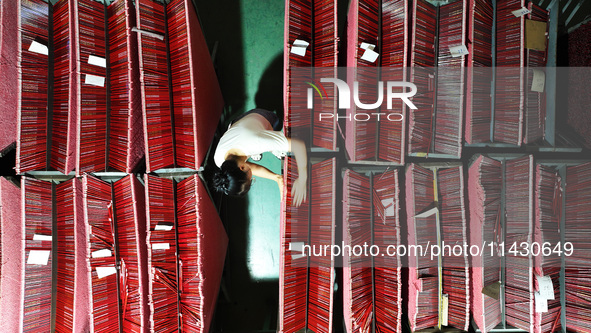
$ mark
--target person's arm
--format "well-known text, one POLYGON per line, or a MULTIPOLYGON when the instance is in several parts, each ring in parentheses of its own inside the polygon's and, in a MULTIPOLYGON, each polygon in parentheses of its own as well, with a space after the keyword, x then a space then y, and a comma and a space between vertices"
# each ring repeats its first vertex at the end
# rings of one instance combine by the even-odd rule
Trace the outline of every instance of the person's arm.
POLYGON ((301 140, 297 139, 292 139, 288 138, 289 149, 294 155, 296 160, 298 171, 298 178, 294 182, 291 193, 293 198, 293 206, 300 206, 302 202, 306 202, 307 182, 307 151, 305 143, 301 140))
POLYGON ((265 167, 257 164, 256 163, 246 162, 247 165, 251 168, 252 174, 252 175, 263 178, 269 179, 274 181, 277 182, 277 183, 279 187, 280 195, 282 198, 283 190, 283 176, 274 173, 265 167))

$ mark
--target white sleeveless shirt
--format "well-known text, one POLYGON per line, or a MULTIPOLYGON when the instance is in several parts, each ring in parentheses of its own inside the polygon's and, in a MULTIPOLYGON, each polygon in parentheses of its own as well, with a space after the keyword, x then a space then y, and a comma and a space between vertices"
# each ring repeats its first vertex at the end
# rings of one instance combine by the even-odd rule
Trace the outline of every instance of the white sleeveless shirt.
POLYGON ((219 168, 223 163, 227 152, 231 149, 239 149, 248 157, 266 152, 271 152, 276 155, 280 155, 289 151, 288 141, 282 131, 273 131, 270 125, 262 116, 255 113, 246 116, 235 123, 227 130, 221 138, 214 154, 214 162, 219 168))

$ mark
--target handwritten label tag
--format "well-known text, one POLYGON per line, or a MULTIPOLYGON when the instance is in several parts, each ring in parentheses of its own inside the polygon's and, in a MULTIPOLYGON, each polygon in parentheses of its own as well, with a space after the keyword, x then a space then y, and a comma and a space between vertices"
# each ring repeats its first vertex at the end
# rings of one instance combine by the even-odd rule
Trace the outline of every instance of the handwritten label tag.
POLYGON ((531 90, 531 91, 543 93, 544 92, 545 80, 545 72, 541 70, 537 69, 533 69, 533 74, 531 90))
POLYGON ((516 17, 521 17, 530 13, 531 11, 528 9, 523 7, 520 9, 512 11, 512 14, 516 17))
POLYGON ((85 80, 85 84, 102 87, 104 87, 105 83, 105 77, 97 76, 89 74, 86 74, 85 80))
POLYGON ((304 56, 305 56, 308 45, 309 47, 309 42, 303 40, 297 39, 293 42, 290 52, 297 55, 304 56))
POLYGON ((96 272, 99 279, 112 275, 117 273, 117 269, 113 266, 108 266, 104 267, 96 267, 96 272))
POLYGON ((535 311, 538 312, 548 312, 548 303, 546 298, 541 296, 539 292, 537 290, 534 294, 535 298, 535 311))
POLYGON ((547 299, 554 300, 555 298, 554 289, 553 285, 552 280, 549 276, 540 276, 536 275, 537 283, 538 281, 539 292, 541 296, 547 299))
POLYGON ((112 251, 108 249, 103 249, 101 250, 93 251, 91 254, 92 258, 100 258, 111 257, 112 255, 112 251))
POLYGON ((449 49, 450 52, 452 57, 458 57, 469 54, 467 47, 464 45, 459 45, 457 46, 450 46, 449 49))
POLYGON ((29 250, 29 255, 27 260, 27 264, 43 265, 47 265, 51 251, 47 250, 31 250, 30 252, 29 250))
POLYGON ((49 54, 49 51, 47 46, 36 41, 32 41, 31 46, 30 44, 29 51, 31 52, 47 55, 49 54))
POLYGON ((106 68, 106 59, 104 58, 92 55, 89 55, 88 62, 89 64, 101 67, 106 68))

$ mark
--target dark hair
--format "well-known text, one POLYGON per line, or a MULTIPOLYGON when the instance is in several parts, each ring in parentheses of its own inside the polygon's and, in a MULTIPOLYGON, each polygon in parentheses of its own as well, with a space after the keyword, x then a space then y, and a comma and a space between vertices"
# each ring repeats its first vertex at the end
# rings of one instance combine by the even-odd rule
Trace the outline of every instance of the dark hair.
POLYGON ((249 191, 251 184, 251 180, 244 171, 242 171, 235 160, 225 160, 221 167, 222 168, 216 170, 213 176, 213 185, 216 190, 227 195, 238 196, 243 196, 249 191))

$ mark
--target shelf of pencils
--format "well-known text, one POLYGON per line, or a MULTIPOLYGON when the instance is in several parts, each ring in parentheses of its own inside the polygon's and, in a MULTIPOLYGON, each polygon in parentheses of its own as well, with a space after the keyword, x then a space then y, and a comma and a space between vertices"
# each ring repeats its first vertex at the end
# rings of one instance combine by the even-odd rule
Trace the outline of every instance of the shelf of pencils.
POLYGON ((109 81, 108 85, 109 123, 107 146, 107 154, 108 168, 129 173, 133 173, 144 156, 143 123, 141 108, 139 72, 137 36, 131 32, 136 23, 135 8, 129 0, 115 0, 107 8, 107 29, 109 62, 108 71, 109 81))
POLYGON ((140 101, 134 97, 139 91, 138 71, 135 35, 130 33, 134 24, 131 3, 127 0, 115 0, 109 6, 93 0, 59 0, 53 5, 40 0, 19 0, 20 12, 19 39, 22 46, 18 51, 19 64, 23 71, 18 78, 20 97, 18 108, 17 173, 32 171, 56 170, 68 175, 74 169, 78 175, 84 172, 94 172, 115 170, 129 172, 135 169, 143 155, 142 136, 140 101))
POLYGON ((91 317, 89 321, 94 330, 101 332, 121 332, 121 319, 120 284, 121 280, 119 268, 120 255, 118 250, 117 221, 113 216, 113 202, 111 185, 108 183, 91 176, 84 176, 82 180, 83 186, 83 209, 85 217, 84 230, 87 235, 86 255, 88 259, 85 272, 88 289, 88 301, 87 305, 90 309, 91 317))
POLYGON ((83 216, 80 211, 82 198, 80 180, 74 179, 58 184, 22 176, 20 190, 2 178, 2 196, 10 192, 15 196, 9 199, 18 204, 19 213, 10 210, 16 208, 14 203, 6 204, 6 215, 18 218, 2 225, 2 248, 10 248, 12 253, 2 254, 3 296, 0 300, 0 308, 5 309, 10 315, 2 320, 0 327, 6 331, 46 331, 69 332, 83 330, 88 328, 89 308, 80 303, 74 307, 75 300, 86 297, 84 278, 81 273, 86 264, 86 258, 82 249, 85 247, 85 234, 79 230, 83 223, 83 216))
POLYGON ((466 62, 467 0, 462 0, 439 6, 435 6, 424 0, 416 0, 413 5, 413 30, 411 52, 411 70, 410 79, 417 87, 420 93, 414 96, 413 101, 418 109, 409 111, 409 128, 408 151, 409 156, 457 158, 461 156, 464 106, 464 74, 466 62))
POLYGON ((166 4, 153 0, 140 0, 136 2, 137 8, 137 29, 139 44, 139 61, 147 172, 155 171, 163 168, 187 168, 195 170, 200 168, 213 138, 224 103, 208 49, 192 1, 188 0, 174 0, 166 4))
MULTIPOLYGON (((3 329, 7 331, 42 331, 73 332, 89 330, 96 332, 142 332, 149 327, 147 319, 147 295, 143 281, 146 277, 145 234, 141 221, 145 221, 143 215, 143 192, 137 179, 131 175, 110 184, 91 176, 71 179, 58 184, 27 177, 21 177, 22 220, 14 225, 24 233, 21 238, 8 239, 3 236, 3 245, 9 244, 21 253, 17 256, 2 258, 11 260, 6 263, 12 296, 0 299, 0 308, 13 307, 10 311, 14 316, 2 322, 3 329), (8 303, 16 298, 15 303, 8 303)), ((18 235, 16 230, 6 230, 2 232, 18 235)))
MULTIPOLYGON (((553 248, 555 244, 563 243, 562 234, 563 226, 562 222, 564 202, 564 179, 560 176, 565 170, 565 166, 554 166, 537 162, 536 167, 534 196, 535 204, 535 222, 536 227, 534 235, 536 243, 541 244, 548 243, 553 248)), ((547 312, 542 312, 536 319, 536 323, 540 328, 540 332, 562 332, 562 306, 561 287, 562 263, 563 259, 561 255, 552 255, 535 257, 535 275, 550 277, 554 299, 547 301, 547 312)), ((536 281, 537 289, 540 290, 540 281, 536 281)))
MULTIPOLYGON (((78 174, 95 171, 106 171, 106 160, 110 125, 107 118, 108 108, 108 94, 110 82, 107 71, 107 63, 97 63, 101 61, 106 62, 108 55, 107 50, 108 46, 106 26, 106 9, 104 4, 91 0, 79 1, 76 7, 72 8, 78 16, 72 16, 75 25, 71 28, 77 38, 73 39, 74 51, 73 56, 78 64, 75 68, 77 76, 73 81, 77 86, 74 92, 78 111, 78 125, 77 138, 73 140, 77 151, 76 168, 78 174)), ((71 110, 60 108, 65 116, 69 114, 71 110)), ((64 71, 58 76, 67 77, 68 73, 64 71)), ((66 64, 71 60, 63 57, 66 64)), ((64 17, 69 16, 68 12, 64 12, 64 17)), ((72 139, 65 137, 66 142, 72 139)), ((69 97, 66 93, 65 98, 69 97)))
POLYGON ((312 147, 332 151, 337 150, 337 110, 336 87, 332 85, 322 85, 319 80, 315 80, 310 78, 334 77, 337 65, 337 48, 338 40, 337 17, 337 0, 287 0, 285 4, 284 55, 284 125, 286 134, 304 139, 312 147), (309 109, 307 100, 309 96, 293 88, 311 80, 314 85, 320 85, 323 93, 320 97, 313 95, 313 106, 309 109), (321 114, 333 116, 328 119, 322 119, 321 114))
POLYGON ((22 218, 21 225, 24 230, 24 255, 27 259, 23 264, 22 286, 23 296, 21 302, 12 305, 22 307, 22 322, 18 326, 25 332, 37 329, 43 331, 50 331, 52 326, 55 322, 55 317, 52 318, 52 305, 54 301, 52 295, 52 288, 57 282, 54 276, 52 267, 59 259, 56 255, 53 240, 55 236, 53 228, 55 213, 52 201, 55 197, 55 184, 30 178, 23 177, 21 181, 22 218))
POLYGON ((17 59, 18 37, 18 1, 2 1, 0 4, 0 24, 1 28, 0 47, 0 59, 4 59, 0 63, 0 72, 4 78, 0 82, 0 94, 2 102, 0 105, 0 126, 2 126, 3 134, 0 138, 0 157, 2 156, 14 147, 16 143, 18 93, 18 87, 15 83, 18 77, 17 67, 12 65, 17 63, 17 59))
MULTIPOLYGON (((400 256, 377 256, 355 255, 355 251, 343 253, 344 276, 343 285, 344 321, 348 332, 402 332, 402 265, 400 256)), ((373 246, 382 253, 386 253, 388 246, 397 246, 401 244, 399 216, 399 195, 398 170, 394 170, 364 174, 348 169, 344 171, 343 226, 343 252, 347 245, 353 249, 366 245, 373 246)))
POLYGON ((0 176, 0 310, 3 314, 0 318, 0 328, 4 331, 19 331, 22 326, 20 320, 22 312, 22 307, 14 305, 20 304, 22 295, 23 264, 25 255, 24 246, 22 239, 24 239, 22 223, 21 208, 21 190, 17 185, 6 178, 0 176))
POLYGON ((490 331, 499 324, 504 328, 510 326, 523 330, 533 332, 539 314, 534 309, 534 256, 529 252, 522 256, 514 247, 533 243, 535 227, 534 210, 534 164, 532 155, 521 156, 501 155, 491 157, 480 155, 475 158, 469 169, 469 185, 471 237, 470 245, 482 246, 483 256, 472 256, 472 269, 474 303, 472 307, 475 322, 482 332, 490 331))
POLYGON ((475 321, 481 332, 493 332, 513 326, 528 332, 583 332, 589 329, 589 317, 591 313, 591 303, 586 296, 589 288, 586 277, 591 271, 589 267, 590 248, 587 244, 591 231, 586 222, 591 214, 591 210, 586 203, 591 199, 591 191, 586 189, 591 181, 591 163, 583 161, 560 161, 544 160, 533 163, 533 156, 491 155, 477 157, 470 169, 470 194, 472 209, 471 244, 498 243, 504 242, 504 257, 497 251, 494 257, 488 256, 473 257, 473 288, 475 303, 473 310, 475 321), (523 243, 531 245, 528 252, 524 252, 523 243), (512 248, 514 243, 518 244, 517 252, 512 248), (522 195, 527 187, 530 195, 522 195))
POLYGON ((92 176, 83 176, 84 209, 86 220, 85 227, 88 233, 87 245, 89 268, 87 272, 91 293, 89 300, 92 311, 91 323, 95 331, 114 332, 112 331, 142 332, 150 327, 149 318, 147 272, 147 257, 144 190, 143 186, 135 175, 127 175, 119 180, 109 183, 92 176))
MULTIPOLYGON (((20 63, 21 72, 17 80, 18 84, 18 90, 21 94, 18 104, 17 154, 16 161, 16 173, 23 173, 32 170, 45 170, 49 164, 47 159, 48 119, 49 108, 51 107, 48 97, 49 53, 48 49, 50 20, 50 9, 54 8, 41 0, 25 0, 20 2, 20 16, 19 39, 21 47, 16 49, 20 63)), ((63 6, 63 2, 56 6, 56 10, 63 6)), ((56 89, 56 94, 60 90, 56 89)))
POLYGON ((527 90, 525 100, 525 123, 523 143, 528 144, 535 143, 544 139, 545 135, 546 111, 546 95, 544 91, 536 91, 531 88, 536 78, 547 64, 548 54, 548 44, 549 24, 550 19, 549 12, 529 1, 528 8, 530 12, 527 16, 526 27, 526 33, 529 26, 528 23, 534 24, 541 23, 545 28, 544 48, 526 48, 526 54, 525 56, 528 68, 526 73, 525 82, 527 90))
POLYGON ((588 203, 591 198, 591 163, 587 162, 579 165, 567 165, 564 176, 565 182, 564 188, 563 217, 565 234, 563 241, 566 250, 566 242, 571 242, 575 254, 568 256, 564 253, 565 258, 564 267, 564 287, 560 286, 564 302, 562 324, 567 331, 583 332, 591 330, 591 301, 588 295, 591 288, 589 277, 591 270, 591 250, 589 246, 589 241, 591 234, 591 230, 588 222, 591 216, 591 208, 588 203))
POLYGON ((504 300, 505 310, 505 319, 507 324, 530 332, 534 330, 534 321, 537 314, 534 307, 534 291, 533 256, 521 256, 510 251, 513 244, 533 243, 534 221, 534 201, 533 194, 534 172, 533 155, 504 161, 505 175, 505 208, 505 219, 503 227, 505 239, 505 249, 507 253, 505 257, 504 300))
POLYGON ((470 289, 470 273, 467 253, 460 251, 459 255, 451 250, 456 244, 468 244, 467 222, 464 198, 464 182, 463 167, 459 165, 431 165, 409 164, 406 170, 406 196, 408 241, 409 249, 414 246, 419 248, 437 244, 442 251, 435 256, 427 256, 409 250, 408 313, 411 329, 415 331, 433 327, 440 329, 444 327, 451 327, 466 331, 469 325, 471 296, 470 289))
POLYGON ((78 301, 87 297, 88 293, 86 276, 81 276, 82 269, 87 267, 86 243, 87 235, 83 230, 84 220, 82 200, 82 184, 80 179, 73 178, 55 186, 55 195, 53 201, 56 218, 54 224, 55 236, 57 244, 54 254, 56 255, 57 273, 54 266, 53 270, 57 280, 56 285, 57 296, 52 306, 55 310, 55 322, 54 326, 56 332, 73 332, 87 329, 90 310, 89 305, 78 301))
POLYGON ((492 52, 494 43, 494 22, 495 14, 492 0, 470 0, 468 7, 468 39, 472 42, 467 44, 468 48, 467 62, 468 66, 467 77, 465 142, 469 144, 481 142, 487 142, 491 140, 492 107, 491 92, 493 80, 492 70, 493 64, 493 56, 492 52))
MULTIPOLYGON (((399 0, 353 0, 349 6, 347 36, 347 65, 350 69, 347 74, 347 80, 352 88, 354 80, 359 82, 359 100, 367 106, 378 100, 376 89, 378 82, 391 80, 405 81, 407 73, 406 68, 409 56, 408 44, 409 36, 409 5, 407 1, 399 0), (384 67, 383 71, 377 71, 379 66, 384 67)), ((345 146, 350 162, 364 164, 384 163, 398 165, 404 164, 406 128, 405 127, 406 105, 397 99, 390 110, 383 106, 365 110, 353 105, 347 109, 345 132, 345 146), (378 120, 376 116, 366 119, 368 114, 384 113, 383 119, 387 114, 391 118, 378 120), (358 117, 362 120, 357 122, 358 117)))
POLYGON ((298 207, 292 206, 291 188, 298 176, 295 160, 287 157, 284 164, 284 187, 282 205, 282 219, 280 229, 280 248, 279 299, 279 320, 278 331, 284 333, 297 332, 304 330, 328 333, 332 332, 333 322, 333 285, 335 277, 334 260, 329 253, 312 256, 310 251, 304 252, 306 246, 319 248, 327 244, 335 244, 335 215, 336 193, 335 183, 336 167, 336 158, 329 159, 308 166, 308 200, 298 207))
POLYGON ((555 66, 555 61, 549 60, 549 46, 552 38, 557 38, 550 30, 551 21, 549 11, 525 0, 471 0, 469 6, 469 35, 472 42, 468 46, 468 92, 467 96, 465 140, 468 146, 517 147, 526 144, 531 146, 540 145, 555 145, 554 122, 554 91, 548 91, 552 86, 544 87, 544 81, 551 82, 552 71, 547 72, 546 66, 555 66), (553 113, 549 118, 546 113, 547 108, 553 113), (548 80, 544 80, 548 73, 548 80))
MULTIPOLYGON (((550 254, 536 257, 536 274, 549 280, 546 284, 552 293, 550 298, 545 302, 538 320, 542 332, 583 332, 590 329, 591 303, 587 297, 590 286, 587 278, 591 270, 589 266, 590 251, 588 243, 591 230, 586 222, 591 214, 591 208, 586 204, 591 197, 591 192, 587 187, 591 180, 591 163, 583 161, 539 161, 536 166, 536 228, 536 241, 541 244, 547 243, 551 246, 542 249, 550 254)), ((538 280, 537 287, 544 283, 538 280)))
POLYGON ((221 279, 228 240, 225 230, 204 185, 198 175, 194 175, 179 182, 175 180, 145 175, 148 239, 149 284, 150 294, 150 320, 153 332, 166 332, 180 330, 184 332, 209 332, 221 279))
MULTIPOLYGON (((468 182, 470 209, 470 244, 496 243, 500 244, 502 240, 501 231, 501 219, 503 215, 501 210, 502 182, 498 181, 503 178, 500 162, 480 155, 469 168, 468 182)), ((482 332, 488 332, 499 324, 502 319, 502 308, 500 299, 501 263, 501 257, 496 255, 496 251, 485 257, 472 257, 472 293, 473 297, 472 312, 475 323, 482 332), (492 292, 483 293, 483 287, 488 287, 492 292)))

